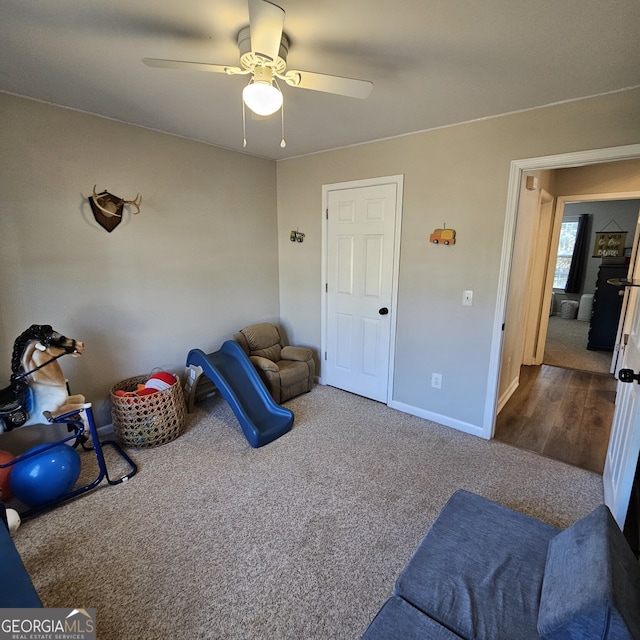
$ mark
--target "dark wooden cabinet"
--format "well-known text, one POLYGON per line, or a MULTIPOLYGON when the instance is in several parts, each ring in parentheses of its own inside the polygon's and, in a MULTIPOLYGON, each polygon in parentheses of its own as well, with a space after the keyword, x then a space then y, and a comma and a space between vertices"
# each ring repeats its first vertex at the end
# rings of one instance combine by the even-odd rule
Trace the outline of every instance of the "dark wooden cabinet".
POLYGON ((592 350, 603 350, 612 351, 614 347, 622 305, 624 288, 609 284, 606 281, 613 278, 626 278, 629 266, 625 264, 603 264, 599 268, 593 303, 587 349, 592 350))

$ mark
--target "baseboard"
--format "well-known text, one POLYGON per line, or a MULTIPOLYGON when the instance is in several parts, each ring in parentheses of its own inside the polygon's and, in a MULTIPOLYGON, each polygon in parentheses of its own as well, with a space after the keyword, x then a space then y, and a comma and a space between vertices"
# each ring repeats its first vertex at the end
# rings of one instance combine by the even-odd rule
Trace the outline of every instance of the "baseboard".
POLYGON ((507 388, 499 399, 497 407, 496 414, 499 414, 513 394, 519 386, 519 377, 516 377, 507 388))
POLYGON ((400 402, 392 400, 388 405, 389 407, 417 417, 419 417, 481 438, 486 439, 482 426, 475 425, 430 411, 400 402))
MULTIPOLYGON (((443 425, 457 430, 466 433, 477 436, 483 439, 488 439, 485 435, 482 426, 475 425, 458 420, 420 408, 397 401, 392 400, 386 405, 393 409, 443 425)), ((321 375, 317 382, 324 386, 325 384, 321 375)))
POLYGON ((109 423, 111 424, 104 425, 96 429, 99 436, 101 440, 104 438, 112 438, 115 434, 113 424, 109 423))

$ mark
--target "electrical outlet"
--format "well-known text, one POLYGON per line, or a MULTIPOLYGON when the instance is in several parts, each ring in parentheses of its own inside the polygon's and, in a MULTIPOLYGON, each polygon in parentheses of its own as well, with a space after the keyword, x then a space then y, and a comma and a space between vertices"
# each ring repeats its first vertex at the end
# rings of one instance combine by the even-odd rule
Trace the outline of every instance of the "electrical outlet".
POLYGON ((432 373, 431 384, 432 387, 436 389, 441 389, 442 385, 442 375, 437 373, 432 373))

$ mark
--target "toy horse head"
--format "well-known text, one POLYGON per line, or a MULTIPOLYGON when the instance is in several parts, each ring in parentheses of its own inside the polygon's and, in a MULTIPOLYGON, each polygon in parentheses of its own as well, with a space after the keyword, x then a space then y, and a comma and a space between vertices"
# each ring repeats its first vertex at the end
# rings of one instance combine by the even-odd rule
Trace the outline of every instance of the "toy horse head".
POLYGON ((67 354, 75 356, 81 355, 84 349, 84 343, 65 336, 56 331, 49 325, 32 325, 15 340, 12 358, 12 387, 23 391, 24 386, 29 385, 28 419, 12 426, 24 426, 32 424, 42 424, 43 413, 47 412, 55 416, 71 411, 81 411, 85 406, 85 397, 79 394, 69 395, 66 379, 58 362, 58 358, 67 354))
POLYGON ((76 357, 81 355, 84 349, 84 343, 65 336, 56 331, 49 325, 37 325, 33 324, 15 340, 12 361, 12 378, 28 371, 26 360, 28 353, 31 357, 34 351, 45 352, 53 358, 66 354, 70 354, 76 357))
POLYGON ((52 329, 51 325, 31 325, 39 328, 42 333, 41 337, 34 347, 40 351, 46 351, 53 355, 59 353, 70 354, 75 357, 82 355, 84 348, 84 343, 75 339, 69 338, 52 329))

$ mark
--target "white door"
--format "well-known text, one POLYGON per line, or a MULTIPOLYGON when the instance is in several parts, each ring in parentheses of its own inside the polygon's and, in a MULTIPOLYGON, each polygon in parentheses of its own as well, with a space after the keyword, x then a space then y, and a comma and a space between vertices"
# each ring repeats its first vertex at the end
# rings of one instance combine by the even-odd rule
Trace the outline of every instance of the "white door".
MULTIPOLYGON (((624 360, 624 353, 633 318, 633 312, 638 291, 638 287, 626 287, 624 290, 624 298, 615 343, 610 371, 617 377, 619 369, 622 368, 624 360)), ((640 212, 634 237, 629 268, 628 277, 632 279, 636 279, 640 278, 640 260, 638 255, 640 246, 640 212)))
MULTIPOLYGON (((603 476, 605 502, 619 525, 623 529, 627 512, 640 449, 640 385, 636 380, 629 383, 618 382, 615 409, 603 476)), ((640 296, 635 296, 628 340, 624 353, 623 367, 640 374, 640 296)))
POLYGON ((394 268, 395 261, 394 252, 396 230, 398 183, 393 182, 385 184, 329 190, 327 196, 326 334, 325 357, 323 364, 323 379, 328 384, 382 402, 387 402, 392 332, 394 268))
POLYGON ((540 189, 536 233, 532 246, 532 253, 530 270, 527 288, 529 292, 527 304, 523 358, 522 365, 539 365, 543 363, 552 296, 555 265, 550 257, 558 251, 554 248, 556 237, 559 233, 559 225, 555 224, 554 213, 554 197, 543 189, 540 189))

